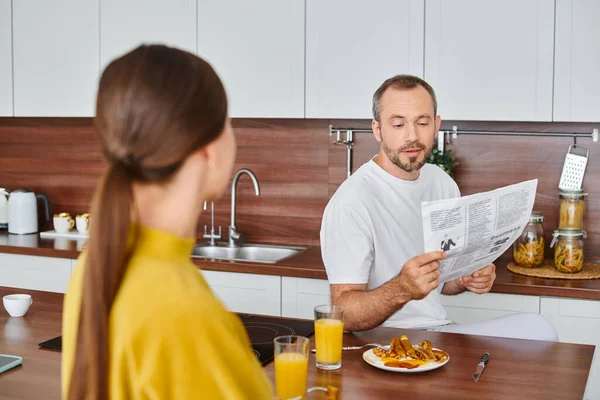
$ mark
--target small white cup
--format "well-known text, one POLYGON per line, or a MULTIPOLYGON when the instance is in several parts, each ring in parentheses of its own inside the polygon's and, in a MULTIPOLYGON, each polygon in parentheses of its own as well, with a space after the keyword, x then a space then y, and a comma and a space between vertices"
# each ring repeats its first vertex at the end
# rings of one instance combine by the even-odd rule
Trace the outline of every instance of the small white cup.
POLYGON ((6 310, 11 317, 21 317, 25 315, 30 307, 33 301, 31 295, 25 294, 15 294, 11 295, 3 296, 3 303, 6 310))
POLYGON ((61 213, 59 214, 55 214, 53 218, 53 222, 54 228, 57 233, 67 233, 73 228, 74 224, 73 218, 67 213, 61 213))
POLYGON ((84 214, 78 215, 76 217, 76 226, 77 230, 81 233, 87 233, 89 230, 89 224, 90 220, 88 212, 84 214))

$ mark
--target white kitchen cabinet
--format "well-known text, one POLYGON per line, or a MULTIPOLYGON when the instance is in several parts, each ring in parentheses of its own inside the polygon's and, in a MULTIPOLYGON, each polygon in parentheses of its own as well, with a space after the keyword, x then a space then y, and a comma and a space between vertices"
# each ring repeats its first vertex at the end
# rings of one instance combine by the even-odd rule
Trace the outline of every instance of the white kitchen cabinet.
POLYGON ((237 273, 214 271, 200 271, 215 294, 229 310, 235 312, 281 316, 281 277, 277 276, 237 273))
POLYGON ((11 0, 0 0, 0 116, 13 116, 13 81, 12 58, 12 11, 11 0))
POLYGON ((307 0, 306 21, 306 118, 372 118, 371 103, 373 94, 383 81, 397 74, 406 73, 423 77, 424 0, 381 0, 374 2, 359 0, 307 0))
POLYGON ((197 55, 196 36, 196 18, 197 2, 193 0, 100 0, 101 4, 100 32, 101 60, 102 69, 115 58, 144 43, 164 44, 183 49, 197 55))
POLYGON ((40 0, 20 0, 12 2, 13 15, 14 97, 14 116, 93 116, 99 71, 99 0, 63 0, 59 2, 40 0))
POLYGON ((230 105, 229 111, 231 117, 280 118, 304 118, 304 17, 305 5, 304 0, 204 0, 198 2, 198 54, 210 62, 222 79, 226 88, 230 105))
POLYGON ((77 259, 72 259, 70 263, 71 267, 71 274, 73 274, 75 270, 75 268, 77 264, 77 259))
POLYGON ((22 255, 0 253, 0 286, 52 292, 65 293, 71 274, 71 260, 67 259, 22 255))
POLYGON ((530 296, 507 294, 487 293, 483 295, 479 295, 469 292, 465 292, 458 295, 452 296, 441 295, 442 304, 447 311, 449 319, 459 324, 465 324, 479 322, 492 319, 511 314, 525 312, 540 313, 540 298, 537 296, 530 296))
POLYGON ((314 307, 318 305, 327 304, 331 304, 330 293, 330 286, 328 280, 288 277, 282 277, 282 317, 310 319, 314 319, 314 307))
POLYGON ((596 0, 556 0, 556 7, 554 98, 554 121, 569 121, 596 122, 600 121, 600 48, 599 44, 600 34, 600 3, 596 0))
POLYGON ((541 300, 541 314, 554 326, 558 333, 561 342, 571 343, 588 344, 596 346, 595 354, 586 389, 585 398, 590 400, 595 399, 600 399, 600 357, 599 353, 600 343, 600 301, 559 298, 553 298, 543 297, 541 300))
POLYGON ((440 116, 445 119, 456 120, 481 120, 552 121, 554 1, 546 0, 511 0, 501 1, 455 0, 450 1, 428 0, 426 4, 425 39, 425 79, 435 88, 438 99, 440 116))

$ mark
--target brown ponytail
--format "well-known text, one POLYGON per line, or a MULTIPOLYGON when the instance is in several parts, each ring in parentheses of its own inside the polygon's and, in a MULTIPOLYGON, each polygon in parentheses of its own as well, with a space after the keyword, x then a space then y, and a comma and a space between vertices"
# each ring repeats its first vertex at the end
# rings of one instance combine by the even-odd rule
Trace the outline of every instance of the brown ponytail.
POLYGON ((109 321, 111 308, 125 274, 131 252, 135 246, 136 233, 129 231, 135 219, 132 183, 136 181, 162 181, 171 177, 189 154, 216 139, 224 128, 227 116, 227 102, 223 85, 210 65, 190 53, 160 45, 141 46, 111 63, 102 74, 98 92, 95 125, 110 165, 102 178, 95 194, 92 209, 92 221, 83 281, 81 309, 75 357, 67 399, 82 399, 103 400, 109 398, 108 376, 109 372, 109 321))
POLYGON ((108 346, 103 345, 108 343, 108 320, 111 306, 118 290, 127 264, 127 238, 129 230, 131 204, 132 200, 130 174, 120 163, 112 164, 103 177, 93 202, 92 215, 103 216, 95 220, 91 227, 87 264, 84 276, 79 333, 77 343, 77 354, 73 368, 74 373, 70 389, 69 398, 74 399, 90 398, 95 399, 108 399, 107 385, 108 379, 108 346), (75 379, 76 375, 83 378, 87 369, 88 379, 75 379), (85 353, 85 357, 78 356, 85 353))

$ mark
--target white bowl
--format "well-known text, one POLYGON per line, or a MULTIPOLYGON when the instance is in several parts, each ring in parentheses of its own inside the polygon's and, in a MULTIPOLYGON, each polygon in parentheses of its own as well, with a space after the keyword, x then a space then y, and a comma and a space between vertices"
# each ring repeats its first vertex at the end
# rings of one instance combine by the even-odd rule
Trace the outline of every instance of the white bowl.
POLYGON ((27 312, 33 301, 31 296, 27 294, 15 294, 11 295, 3 296, 3 303, 6 310, 11 317, 20 317, 24 316, 27 312))

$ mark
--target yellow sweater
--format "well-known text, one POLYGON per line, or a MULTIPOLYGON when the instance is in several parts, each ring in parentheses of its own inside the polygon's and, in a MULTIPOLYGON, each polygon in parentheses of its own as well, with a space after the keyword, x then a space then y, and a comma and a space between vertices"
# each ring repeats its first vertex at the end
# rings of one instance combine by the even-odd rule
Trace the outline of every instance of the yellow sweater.
MULTIPOLYGON (((142 227, 138 243, 112 308, 109 320, 109 391, 112 400, 125 399, 273 399, 273 394, 270 382, 252 352, 246 332, 238 317, 227 311, 213 294, 189 257, 195 240, 182 238, 166 232, 142 227)), ((74 361, 80 307, 85 254, 79 259, 65 297, 63 319, 62 392, 65 399, 74 361)))

